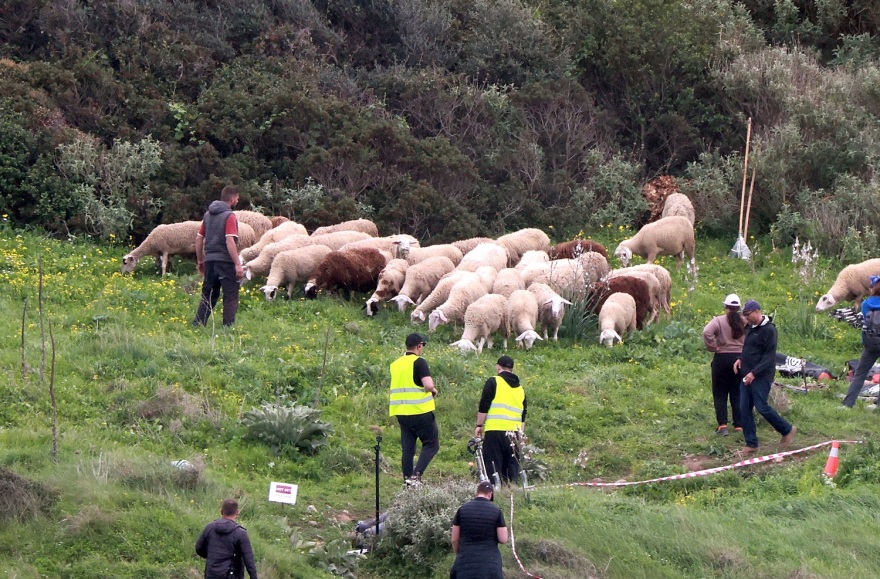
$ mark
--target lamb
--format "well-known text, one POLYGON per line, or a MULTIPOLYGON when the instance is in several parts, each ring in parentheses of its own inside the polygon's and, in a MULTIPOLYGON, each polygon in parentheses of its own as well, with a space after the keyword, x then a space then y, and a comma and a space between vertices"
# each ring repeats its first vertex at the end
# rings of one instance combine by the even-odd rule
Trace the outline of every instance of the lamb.
POLYGON ((558 342, 558 331, 564 318, 564 306, 573 304, 557 293, 548 285, 544 283, 532 283, 527 289, 534 294, 538 305, 538 323, 542 326, 544 334, 544 340, 548 340, 548 330, 553 329, 553 340, 558 342))
POLYGON ((494 239, 486 237, 475 237, 467 239, 456 241, 451 244, 455 246, 465 255, 482 243, 495 243, 494 239))
POLYGON ((648 311, 648 318, 645 323, 652 323, 657 319, 660 309, 662 309, 664 300, 662 286, 656 276, 650 271, 631 268, 618 269, 610 273, 611 278, 625 276, 629 276, 644 280, 647 285, 650 296, 650 305, 648 311))
POLYGON ((662 301, 661 305, 667 315, 667 319, 671 317, 671 302, 672 280, 671 276, 668 270, 662 266, 655 264, 639 264, 628 269, 649 271, 654 274, 661 286, 661 295, 662 301))
POLYGON ((365 304, 367 316, 371 316, 378 311, 378 303, 387 301, 398 294, 404 283, 406 274, 409 264, 406 259, 391 259, 386 265, 380 273, 376 289, 365 304))
POLYGON ((452 261, 454 265, 458 265, 463 257, 463 253, 454 244, 438 244, 425 247, 411 247, 408 255, 406 259, 410 265, 416 264, 433 257, 446 257, 452 261))
POLYGON ((600 254, 607 259, 608 254, 606 249, 601 243, 587 239, 576 239, 576 240, 559 243, 551 247, 549 251, 550 259, 567 259, 574 258, 592 251, 600 254))
POLYGON ((521 271, 530 265, 546 263, 550 261, 550 258, 547 251, 533 250, 525 252, 515 267, 516 271, 521 271))
POLYGON ((652 263, 658 255, 668 255, 675 256, 677 264, 677 271, 681 269, 683 252, 693 264, 694 259, 695 243, 693 224, 686 218, 679 216, 671 216, 662 218, 641 228, 632 238, 622 241, 615 250, 614 256, 619 258, 626 267, 634 254, 646 258, 647 263, 652 263))
POLYGON ((375 223, 367 219, 357 219, 339 223, 334 225, 319 227, 312 232, 312 236, 322 235, 342 231, 357 231, 365 233, 372 237, 379 237, 378 229, 375 223))
POLYGON ((538 302, 534 293, 524 289, 518 289, 509 296, 507 303, 508 334, 512 332, 516 337, 517 346, 530 350, 536 340, 542 339, 536 330, 538 317, 538 302))
POLYGON ((614 343, 623 341, 621 336, 636 329, 636 304, 634 298, 627 293, 615 292, 608 296, 598 315, 600 333, 599 342, 610 348, 614 343))
POLYGON ((297 249, 283 251, 277 254, 273 260, 266 284, 261 288, 267 301, 274 299, 281 285, 286 283, 288 299, 292 297, 294 284, 303 283, 310 279, 314 271, 321 262, 332 250, 324 245, 308 245, 297 249))
POLYGON ((630 276, 622 276, 606 279, 594 284, 591 288, 587 310, 593 313, 598 313, 608 296, 617 292, 627 293, 634 298, 636 306, 636 328, 641 330, 650 311, 651 297, 648 285, 644 280, 630 276))
POLYGON ((549 251, 550 247, 550 240, 546 233, 536 228, 526 228, 498 237, 497 242, 504 246, 508 254, 508 260, 507 265, 511 267, 515 266, 526 251, 533 250, 549 251))
POLYGON ((448 257, 432 257, 408 267, 406 271, 404 282, 397 295, 388 300, 397 303, 399 311, 404 312, 408 304, 418 305, 431 293, 443 276, 454 270, 455 266, 448 257))
POLYGON ((245 223, 252 227, 256 236, 256 239, 260 239, 265 232, 273 228, 273 226, 270 218, 254 211, 240 210, 234 211, 239 224, 245 223))
POLYGON ((464 256, 456 268, 465 271, 476 271, 479 267, 486 266, 494 267, 498 271, 507 267, 508 259, 507 248, 493 241, 478 245, 464 256))
POLYGON ((484 343, 488 343, 489 349, 493 347, 492 333, 501 330, 505 349, 507 348, 507 341, 509 333, 507 315, 507 297, 497 294, 486 294, 469 305, 464 314, 464 329, 461 339, 450 344, 450 346, 459 347, 462 352, 473 351, 481 354, 484 343))
POLYGON ((456 321, 463 320, 464 314, 469 305, 490 291, 496 274, 495 270, 490 265, 479 268, 477 272, 467 272, 450 290, 446 301, 435 308, 428 317, 429 331, 432 332, 440 325, 456 321))
POLYGON ((122 273, 132 273, 143 255, 153 255, 161 267, 162 277, 166 274, 170 255, 195 255, 195 241, 202 221, 186 221, 172 224, 164 224, 156 226, 139 246, 122 258, 122 273))
POLYGON ((688 219, 692 225, 695 223, 695 214, 693 206, 687 195, 680 193, 670 193, 665 200, 661 218, 672 216, 682 216, 688 219))
POLYGON ((327 291, 340 290, 345 294, 346 299, 350 299, 351 291, 362 292, 368 291, 376 286, 379 274, 386 264, 386 258, 378 249, 367 247, 358 247, 329 252, 318 265, 313 274, 306 284, 303 291, 308 299, 316 299, 318 291, 323 290, 327 291))
POLYGON ((525 289, 525 283, 519 272, 513 268, 506 268, 499 271, 493 284, 492 293, 499 294, 509 297, 514 291, 525 289))
POLYGON ((880 275, 880 258, 874 258, 860 263, 848 265, 841 270, 829 291, 820 297, 815 308, 817 312, 822 312, 841 302, 852 301, 854 308, 859 309, 863 297, 869 295, 869 275, 880 275))
POLYGON ((241 254, 242 264, 250 261, 257 257, 264 247, 270 244, 281 241, 288 237, 295 235, 308 236, 307 230, 302 225, 292 221, 288 221, 274 228, 269 229, 259 237, 259 241, 241 254))
POLYGON ((415 238, 406 234, 397 234, 387 237, 368 237, 355 242, 350 243, 341 249, 361 247, 371 247, 391 254, 393 258, 398 258, 407 259, 411 248, 419 246, 419 241, 415 238))

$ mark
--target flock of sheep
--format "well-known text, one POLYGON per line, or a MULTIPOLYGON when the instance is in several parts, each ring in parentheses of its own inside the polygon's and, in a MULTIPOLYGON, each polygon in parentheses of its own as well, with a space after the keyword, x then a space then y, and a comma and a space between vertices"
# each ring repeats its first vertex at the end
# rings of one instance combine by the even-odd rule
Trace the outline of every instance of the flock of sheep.
MULTIPOLYGON (((536 340, 556 340, 566 307, 576 299, 584 304, 585 313, 597 313, 601 343, 609 347, 626 335, 657 319, 661 310, 669 317, 673 276, 663 267, 652 263, 658 255, 675 256, 679 270, 685 256, 690 266, 695 264, 694 209, 686 195, 674 193, 667 198, 661 218, 641 228, 632 238, 622 241, 613 253, 625 267, 612 271, 604 246, 592 240, 577 240, 551 245, 549 237, 540 229, 526 228, 494 239, 482 237, 423 247, 416 238, 402 233, 381 238, 374 222, 362 218, 316 229, 310 235, 304 226, 282 217, 269 218, 253 211, 238 211, 240 256, 247 278, 266 277, 261 289, 269 301, 284 287, 291 298, 296 285, 302 285, 305 296, 314 299, 319 292, 341 292, 349 299, 352 292, 372 292, 365 306, 367 315, 374 315, 383 304, 395 303, 401 313, 414 306, 409 318, 414 325, 427 321, 431 333, 440 325, 463 322, 462 338, 450 344, 463 350, 481 352, 484 345, 493 346, 493 337, 500 335, 506 349, 509 336, 513 336, 518 346, 530 349, 536 340), (648 263, 626 268, 633 255, 644 257, 648 263)), ((123 258, 122 272, 132 272, 143 255, 154 255, 165 275, 170 254, 194 254, 199 221, 157 226, 138 247, 123 258)), ((815 309, 822 311, 841 301, 858 299, 867 294, 867 274, 880 275, 880 258, 844 268, 831 290, 820 299, 815 309)))

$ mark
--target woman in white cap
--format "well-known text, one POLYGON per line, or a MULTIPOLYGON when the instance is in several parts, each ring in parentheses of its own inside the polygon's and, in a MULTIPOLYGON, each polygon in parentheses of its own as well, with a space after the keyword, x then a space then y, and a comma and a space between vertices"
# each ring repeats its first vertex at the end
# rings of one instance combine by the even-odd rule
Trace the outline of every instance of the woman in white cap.
POLYGON ((741 355, 745 336, 745 321, 740 313, 741 300, 737 294, 730 294, 724 299, 725 314, 714 318, 703 329, 703 340, 707 350, 714 353, 711 365, 712 389, 717 424, 716 435, 725 436, 729 435, 727 405, 729 400, 732 412, 734 431, 741 431, 740 408, 740 387, 741 379, 738 372, 734 370, 734 364, 741 355))

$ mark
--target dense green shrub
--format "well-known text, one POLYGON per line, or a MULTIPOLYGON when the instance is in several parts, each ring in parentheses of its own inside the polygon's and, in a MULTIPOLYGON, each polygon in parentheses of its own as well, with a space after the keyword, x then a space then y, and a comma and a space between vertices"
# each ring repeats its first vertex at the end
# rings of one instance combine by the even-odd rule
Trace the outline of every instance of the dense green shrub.
POLYGON ((277 453, 296 451, 313 452, 327 444, 328 437, 332 432, 331 424, 318 419, 322 411, 299 405, 264 404, 261 408, 256 408, 246 412, 241 420, 248 430, 248 436, 266 443, 277 453))

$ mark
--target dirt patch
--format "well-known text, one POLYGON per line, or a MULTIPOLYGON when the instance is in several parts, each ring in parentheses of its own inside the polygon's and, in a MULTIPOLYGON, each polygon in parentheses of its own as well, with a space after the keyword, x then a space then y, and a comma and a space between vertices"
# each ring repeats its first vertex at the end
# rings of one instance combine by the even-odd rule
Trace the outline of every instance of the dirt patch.
POLYGON ((712 457, 699 455, 693 455, 685 458, 682 464, 691 472, 705 470, 714 466, 712 457))
POLYGON ((55 493, 45 486, 29 479, 22 477, 5 467, 0 467, 0 520, 17 519, 32 517, 48 512, 55 500, 55 493))

